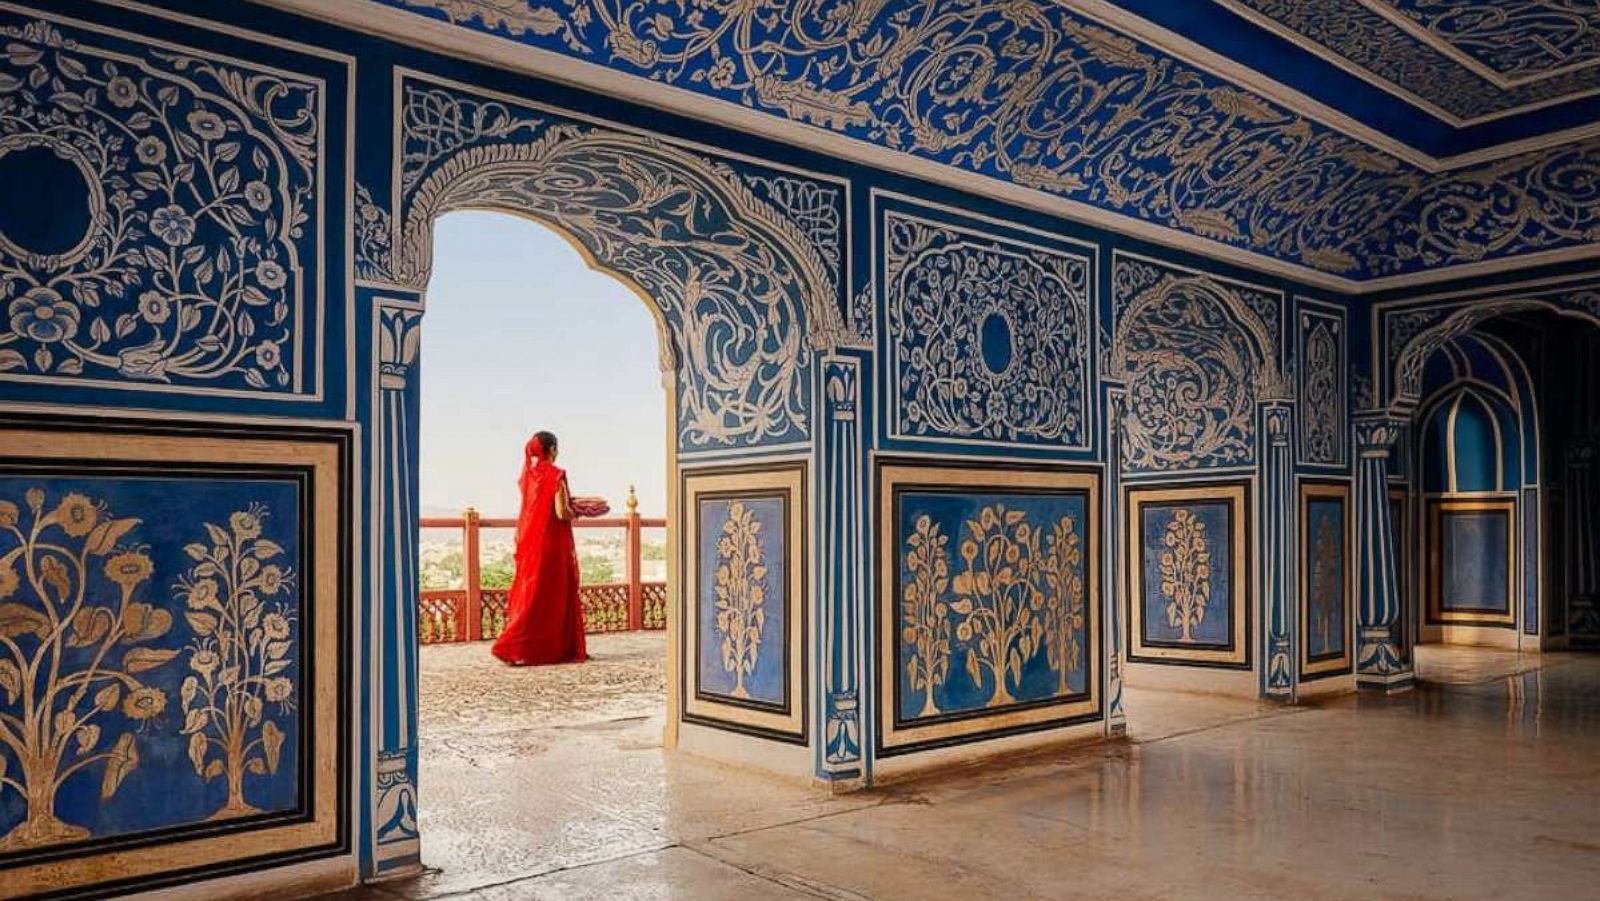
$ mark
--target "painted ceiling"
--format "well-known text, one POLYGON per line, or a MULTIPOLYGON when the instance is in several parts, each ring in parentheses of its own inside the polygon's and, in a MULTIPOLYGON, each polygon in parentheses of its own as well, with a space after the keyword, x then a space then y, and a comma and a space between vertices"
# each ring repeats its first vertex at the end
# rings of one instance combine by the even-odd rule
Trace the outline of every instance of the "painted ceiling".
POLYGON ((1573 251, 1600 242, 1600 137, 1539 136, 1599 121, 1600 53, 1593 0, 1227 0, 1175 3, 1165 0, 797 0, 368 0, 597 64, 1325 273, 1357 281, 1414 274, 1509 256, 1573 251))

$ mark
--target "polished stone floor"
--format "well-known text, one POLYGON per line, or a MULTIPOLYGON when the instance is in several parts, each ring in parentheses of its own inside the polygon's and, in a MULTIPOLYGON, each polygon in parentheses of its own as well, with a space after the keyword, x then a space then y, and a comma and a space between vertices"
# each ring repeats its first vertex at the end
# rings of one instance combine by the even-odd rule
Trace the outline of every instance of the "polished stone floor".
POLYGON ((660 637, 635 635, 596 639, 597 661, 579 668, 511 671, 490 665, 484 646, 428 649, 423 656, 421 823, 428 876, 353 893, 363 899, 462 897, 491 899, 1010 898, 1576 898, 1600 893, 1600 656, 1522 656, 1500 651, 1421 649, 1419 689, 1395 697, 1348 697, 1296 709, 1178 693, 1129 692, 1130 740, 1084 746, 840 798, 660 751, 660 637), (568 690, 585 694, 578 711, 562 706, 568 690))

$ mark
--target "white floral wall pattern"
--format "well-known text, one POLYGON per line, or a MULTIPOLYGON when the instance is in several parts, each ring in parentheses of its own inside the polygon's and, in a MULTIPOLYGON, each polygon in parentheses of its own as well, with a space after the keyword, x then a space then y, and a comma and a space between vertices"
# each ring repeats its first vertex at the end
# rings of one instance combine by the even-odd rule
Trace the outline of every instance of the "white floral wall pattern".
POLYGON ((1087 448, 1093 404, 1089 383, 1092 251, 1062 252, 889 211, 884 214, 886 341, 896 437, 1034 444, 1068 448, 1087 448))
POLYGON ((1325 465, 1343 464, 1345 460, 1345 435, 1347 428, 1345 413, 1345 369, 1343 320, 1338 311, 1320 312, 1301 310, 1299 316, 1298 343, 1299 410, 1300 416, 1300 455, 1304 462, 1325 465))
POLYGON ((1277 363, 1276 322, 1272 312, 1281 306, 1281 296, 1258 288, 1119 254, 1113 262, 1113 291, 1116 325, 1107 376, 1127 385, 1126 413, 1121 424, 1122 465, 1132 471, 1154 471, 1251 465, 1256 459, 1256 404, 1259 399, 1287 394, 1277 363))
POLYGON ((375 0, 382 3, 528 43, 922 157, 1324 272, 1360 279, 1403 274, 1486 259, 1593 243, 1600 215, 1600 141, 1588 141, 1434 174, 1094 21, 1064 3, 1047 0, 829 4, 718 0, 686 6, 675 0, 375 0))
POLYGON ((322 233, 320 185, 323 150, 323 97, 320 83, 191 52, 165 49, 36 21, 19 23, 0 18, 0 182, 16 187, 0 205, 0 378, 146 384, 152 388, 297 395, 319 391, 307 355, 322 233))
MULTIPOLYGON (((648 137, 571 123, 553 115, 440 88, 407 83, 403 103, 402 241, 397 266, 401 282, 424 287, 430 263, 432 220, 442 212, 467 206, 503 209, 544 218, 576 238, 600 264, 632 281, 659 307, 665 319, 678 382, 680 447, 688 451, 804 441, 810 436, 812 350, 845 334, 836 276, 818 249, 820 232, 842 223, 842 210, 816 214, 820 203, 843 204, 840 192, 821 187, 799 198, 797 188, 762 186, 769 196, 778 191, 808 212, 803 228, 753 192, 733 167, 648 137)), ((842 236, 831 245, 842 255, 842 236)))

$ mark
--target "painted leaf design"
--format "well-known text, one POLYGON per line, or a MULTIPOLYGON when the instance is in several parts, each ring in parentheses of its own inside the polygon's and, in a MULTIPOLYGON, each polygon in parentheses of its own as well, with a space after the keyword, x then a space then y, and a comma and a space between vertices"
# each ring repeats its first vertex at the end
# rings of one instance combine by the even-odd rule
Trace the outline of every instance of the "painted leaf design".
POLYGON ((101 732, 100 727, 94 724, 89 724, 81 727, 76 731, 75 736, 77 743, 77 754, 81 756, 89 751, 98 743, 101 732))
POLYGON ((133 733, 124 733, 119 739, 107 762, 102 781, 100 796, 101 800, 108 800, 113 796, 127 775, 137 767, 139 759, 133 733))
POLYGON ((208 781, 215 778, 223 773, 224 767, 221 760, 212 760, 206 767, 204 774, 204 778, 208 781))
POLYGON ((86 647, 100 642, 111 629, 113 618, 111 611, 100 607, 90 607, 79 611, 73 618, 72 631, 66 643, 67 647, 86 647))
POLYGON ((266 767, 261 758, 256 757, 249 760, 245 768, 247 772, 257 775, 263 775, 267 772, 266 767))
POLYGON ((275 722, 268 720, 261 728, 261 737, 268 767, 271 772, 276 773, 279 765, 281 750, 284 740, 284 735, 275 722))
POLYGON ((185 618, 192 630, 198 635, 204 636, 211 635, 215 630, 218 624, 217 618, 209 614, 190 611, 185 613, 185 618))
POLYGON ((210 716, 208 709, 203 707, 189 710, 185 718, 184 733, 200 733, 208 724, 210 716))
POLYGON ((12 638, 31 633, 43 638, 48 634, 51 628, 49 619, 42 613, 28 606, 16 603, 2 603, 0 607, 0 635, 12 638))
POLYGON ((96 707, 103 712, 115 709, 121 697, 121 685, 112 682, 97 692, 94 699, 96 707))
POLYGON ((207 747, 206 737, 201 732, 195 732, 191 735, 188 745, 188 756, 197 775, 203 774, 207 747))
POLYGON ((102 556, 110 552, 127 533, 142 521, 136 518, 126 518, 107 521, 99 525, 91 532, 84 549, 89 555, 102 556))
POLYGON ((7 703, 14 703, 22 688, 22 678, 21 673, 17 666, 9 660, 0 660, 0 689, 4 690, 7 703))
POLYGON ((123 665, 125 670, 130 673, 136 673, 150 670, 167 662, 177 656, 178 651, 174 650, 150 648, 135 648, 128 651, 123 658, 123 665))

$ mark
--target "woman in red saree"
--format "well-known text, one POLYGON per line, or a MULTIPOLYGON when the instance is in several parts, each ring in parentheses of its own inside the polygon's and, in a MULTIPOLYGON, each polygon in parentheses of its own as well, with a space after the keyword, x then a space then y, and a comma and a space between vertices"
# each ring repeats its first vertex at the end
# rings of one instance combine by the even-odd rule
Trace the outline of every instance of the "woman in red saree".
POLYGON ((516 534, 515 575, 508 594, 506 628, 491 650, 500 660, 515 666, 582 662, 587 658, 579 588, 579 572, 572 525, 572 503, 565 472, 555 465, 558 447, 554 434, 538 431, 525 446, 525 465, 519 481, 521 505, 516 534))

